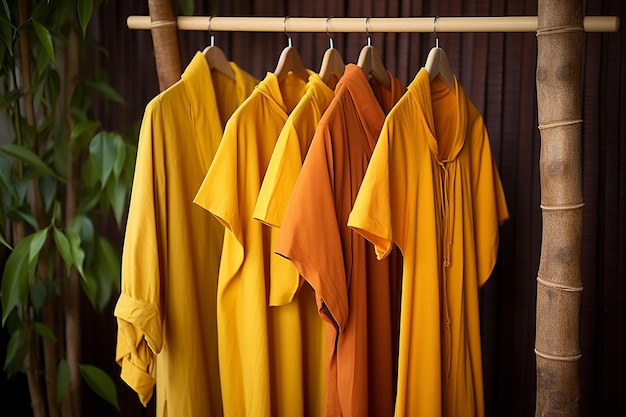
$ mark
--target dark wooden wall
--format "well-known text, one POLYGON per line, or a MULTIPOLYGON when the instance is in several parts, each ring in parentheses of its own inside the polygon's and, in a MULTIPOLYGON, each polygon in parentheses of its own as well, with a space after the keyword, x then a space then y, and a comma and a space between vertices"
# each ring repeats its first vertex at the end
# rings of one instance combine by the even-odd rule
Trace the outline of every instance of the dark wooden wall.
MULTIPOLYGON (((534 341, 536 280, 541 242, 540 186, 538 164, 540 139, 538 134, 535 85, 536 39, 534 34, 497 33, 439 34, 439 42, 448 54, 453 69, 472 100, 485 117, 512 217, 501 229, 500 256, 494 275, 481 291, 481 313, 487 416, 533 416, 535 401, 534 341)), ((584 117, 583 155, 585 212, 583 268, 585 289, 582 303, 581 416, 619 416, 626 412, 626 233, 626 36, 624 30, 614 34, 585 34, 583 99, 584 117)), ((108 1, 99 11, 89 28, 110 52, 108 58, 94 51, 84 65, 86 72, 95 64, 105 67, 113 84, 127 100, 126 106, 94 106, 106 129, 124 130, 141 119, 144 106, 158 91, 150 31, 129 31, 125 24, 128 14, 147 14, 147 2, 108 1)), ((245 16, 360 17, 537 15, 537 2, 528 0, 455 0, 429 1, 388 0, 318 1, 303 0, 281 1, 260 0, 230 1, 215 0, 196 5, 196 15, 245 16)), ((286 40, 282 33, 216 33, 216 43, 240 66, 260 78, 273 69, 286 40)), ((373 44, 380 51, 387 68, 408 84, 423 64, 434 41, 433 34, 373 34, 373 44)), ((119 370, 113 360, 116 329, 111 310, 102 317, 85 317, 93 322, 85 334, 85 361, 99 364, 118 377, 119 370)), ((317 70, 329 42, 326 33, 293 35, 293 41, 308 66, 317 70)), ((210 42, 208 32, 180 32, 180 42, 183 66, 210 42)), ((335 44, 347 62, 354 62, 366 41, 365 34, 336 34, 335 44)), ((626 3, 620 0, 592 0, 584 2, 586 15, 615 15, 626 18, 626 3)), ((154 405, 144 411, 133 392, 120 382, 119 391, 123 415, 154 415, 154 405)), ((114 410, 86 393, 85 415, 115 415, 114 410)), ((112 235, 121 242, 123 230, 112 235)))

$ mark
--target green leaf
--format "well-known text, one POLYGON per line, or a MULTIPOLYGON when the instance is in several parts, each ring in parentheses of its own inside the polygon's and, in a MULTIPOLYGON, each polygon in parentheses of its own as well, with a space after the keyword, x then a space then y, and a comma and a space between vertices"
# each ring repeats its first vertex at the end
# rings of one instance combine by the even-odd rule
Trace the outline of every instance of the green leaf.
POLYGON ((85 37, 86 29, 89 22, 91 18, 93 10, 93 0, 78 0, 77 10, 83 38, 85 37))
POLYGON ((96 303, 95 307, 98 311, 102 312, 106 307, 111 299, 113 287, 108 277, 104 276, 103 271, 97 269, 96 274, 98 276, 97 280, 97 284, 96 303))
POLYGON ((58 250, 65 263, 68 277, 71 267, 74 262, 70 245, 68 238, 60 231, 55 227, 53 231, 54 240, 58 250))
POLYGON ((79 365, 79 369, 83 378, 94 392, 111 404, 119 411, 119 407, 117 397, 117 393, 115 384, 108 374, 96 367, 91 365, 79 365))
POLYGON ((8 159, 4 156, 0 156, 0 188, 12 194, 17 200, 15 189, 13 185, 13 179, 11 173, 12 172, 11 165, 8 159))
POLYGON ((114 175, 116 179, 119 179, 120 175, 123 171, 125 167, 126 163, 126 156, 127 154, 126 150, 127 146, 123 139, 122 139, 121 135, 116 135, 115 143, 116 145, 116 157, 113 170, 114 175))
POLYGON ((68 232, 67 236, 69 240, 73 262, 76 268, 80 275, 84 278, 84 272, 83 267, 85 255, 80 243, 80 235, 72 232, 68 232))
POLYGON ((33 229, 38 230, 39 226, 36 219, 31 213, 27 212, 22 208, 11 209, 8 213, 8 217, 12 220, 16 222, 22 221, 30 225, 33 229))
POLYGON ((124 104, 125 102, 124 98, 106 81, 88 81, 84 84, 89 87, 99 94, 104 100, 112 101, 112 102, 120 104, 124 104))
POLYGON ((54 208, 52 214, 52 218, 51 223, 56 225, 57 221, 62 221, 62 208, 61 204, 58 200, 54 200, 54 208))
POLYGON ((85 265, 89 265, 93 257, 95 241, 95 229, 93 223, 90 218, 84 215, 79 214, 69 223, 72 224, 75 222, 80 225, 78 233, 80 234, 81 242, 81 246, 85 252, 85 265))
POLYGON ((116 150, 115 135, 110 132, 102 131, 95 135, 90 144, 89 151, 91 161, 99 176, 102 190, 106 185, 109 177, 114 168, 116 157, 116 150))
POLYGON ((70 221, 67 227, 67 229, 68 233, 72 233, 78 235, 80 235, 82 230, 83 223, 80 216, 74 216, 70 221))
POLYGON ((40 23, 31 18, 35 33, 49 57, 52 62, 56 64, 56 59, 52 39, 50 33, 47 28, 40 23))
POLYGON ((56 336, 50 327, 43 323, 39 322, 33 322, 33 327, 35 331, 36 332, 40 335, 45 338, 53 341, 56 342, 57 340, 56 336))
POLYGON ((42 54, 38 54, 35 60, 35 67, 32 76, 32 84, 36 86, 42 84, 46 81, 47 77, 46 70, 49 68, 50 60, 49 56, 46 54, 40 53, 42 54))
POLYGON ((8 316, 14 308, 20 305, 25 306, 28 298, 29 282, 34 273, 39 253, 45 242, 47 232, 47 228, 26 236, 18 243, 13 251, 7 259, 3 273, 2 283, 1 283, 3 315, 3 325, 8 316))
POLYGON ((32 240, 34 235, 30 234, 25 237, 18 243, 13 251, 7 258, 3 273, 1 285, 2 297, 2 324, 5 324, 7 318, 14 308, 26 304, 30 276, 29 275, 29 266, 28 259, 32 240))
POLYGON ((121 225, 123 212, 126 205, 126 198, 128 194, 128 190, 124 181, 111 181, 107 184, 106 193, 107 197, 112 208, 115 219, 119 227, 121 225))
MULTIPOLYGON (((28 191, 28 184, 26 181, 22 180, 22 181, 16 184, 15 185, 15 189, 17 193, 17 203, 20 204, 24 204, 27 191, 28 191)), ((34 227, 37 229, 38 227, 39 226, 34 227)))
POLYGON ((98 270, 102 272, 113 285, 113 286, 119 292, 121 277, 121 259, 119 250, 114 247, 108 239, 99 236, 96 241, 96 250, 97 258, 99 261, 99 266, 98 270))
POLYGON ((13 56, 13 26, 10 21, 3 17, 0 17, 0 35, 5 46, 10 55, 13 56))
POLYGON ((40 279, 36 279, 33 285, 30 290, 30 297, 31 303, 35 311, 38 313, 40 312, 43 305, 46 300, 48 292, 46 284, 40 279))
POLYGON ((5 17, 10 20, 11 16, 9 7, 6 0, 2 0, 3 10, 5 14, 5 17))
POLYGON ((66 182, 57 174, 37 155, 30 150, 22 146, 13 143, 0 146, 0 150, 8 154, 23 160, 25 162, 35 168, 39 173, 56 177, 59 181, 66 182))
POLYGON ((8 343, 7 348, 5 361, 4 366, 4 370, 6 371, 11 363, 18 358, 19 352, 23 350, 26 343, 26 339, 23 330, 20 328, 13 332, 8 343))
MULTIPOLYGON (((100 181, 100 174, 97 170, 97 168, 94 162, 94 158, 88 158, 84 165, 82 175, 82 179, 86 189, 90 189, 95 187, 99 185, 100 181)), ((98 187, 98 192, 100 192, 102 188, 98 187)))
POLYGON ((70 138, 72 142, 75 142, 83 137, 87 137, 92 138, 95 131, 100 126, 100 122, 92 120, 87 120, 76 124, 71 133, 70 138))
POLYGON ((6 247, 11 250, 13 250, 13 248, 11 246, 1 233, 0 234, 0 244, 4 245, 6 247))
POLYGON ((60 404, 69 390, 70 378, 70 372, 69 367, 65 359, 60 359, 57 372, 56 391, 56 400, 58 404, 60 404))
POLYGON ((96 239, 96 247, 95 251, 94 264, 92 268, 97 285, 97 291, 95 295, 94 307, 100 311, 104 310, 110 301, 114 288, 119 294, 120 282, 121 262, 118 250, 106 239, 100 237, 96 239))
POLYGON ((58 182, 53 177, 47 176, 41 176, 38 181, 39 183, 39 188, 44 204, 44 209, 47 213, 51 207, 53 202, 54 202, 57 191, 57 186, 58 182))
POLYGON ((36 261, 42 248, 45 243, 47 237, 48 227, 47 227, 32 234, 33 237, 30 244, 28 261, 30 266, 37 262, 36 261))
POLYGON ((94 309, 98 307, 98 283, 94 276, 91 273, 87 272, 85 274, 85 279, 81 280, 81 286, 84 292, 91 303, 94 309))
POLYGON ((86 195, 81 195, 81 199, 77 211, 79 213, 89 213, 93 208, 97 206, 98 202, 99 202, 101 193, 99 189, 95 190, 92 190, 85 194, 86 195))

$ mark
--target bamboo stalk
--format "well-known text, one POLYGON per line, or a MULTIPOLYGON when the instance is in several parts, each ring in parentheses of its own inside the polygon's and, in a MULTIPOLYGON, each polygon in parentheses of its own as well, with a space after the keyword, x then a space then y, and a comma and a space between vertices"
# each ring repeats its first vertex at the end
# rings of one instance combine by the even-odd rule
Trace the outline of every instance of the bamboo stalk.
MULTIPOLYGON (((211 31, 278 32, 312 32, 329 33, 348 32, 354 33, 377 32, 417 32, 428 33, 433 32, 434 17, 409 17, 393 18, 375 17, 369 18, 367 31, 365 25, 366 17, 334 17, 327 22, 327 17, 306 18, 302 17, 289 17, 285 22, 285 17, 228 17, 216 16, 211 18, 211 31)), ((536 32, 538 27, 538 16, 503 16, 501 17, 437 17, 437 32, 536 32)), ((615 16, 586 16, 584 20, 584 31, 589 32, 618 32, 620 23, 619 18, 615 16)), ((179 16, 176 20, 178 30, 208 31, 208 16, 179 16)), ((128 16, 127 21, 128 29, 151 29, 155 23, 151 20, 150 16, 128 16)))
MULTIPOLYGON (((72 268, 64 286, 65 330, 66 358, 70 373, 70 387, 63 405, 63 417, 81 416, 80 387, 81 378, 79 368, 81 351, 80 310, 80 279, 76 269, 72 268)), ((68 34, 69 42, 67 49, 66 72, 66 84, 65 88, 66 102, 68 106, 78 81, 79 57, 79 39, 76 31, 70 30, 68 34)), ((75 215, 78 204, 78 183, 79 179, 78 168, 80 161, 76 161, 70 154, 70 160, 68 165, 65 207, 65 224, 68 225, 75 215)), ((74 126, 74 122, 68 115, 68 124, 70 131, 74 126)))
POLYGON ((150 27, 153 40, 153 45, 160 90, 164 90, 179 80, 182 73, 182 66, 178 41, 178 31, 174 14, 173 4, 171 0, 148 0, 150 17, 149 18, 151 23, 150 27))
MULTIPOLYGON (((42 342, 44 359, 45 386, 47 402, 48 415, 51 417, 60 417, 60 411, 56 401, 57 381, 57 373, 59 357, 57 344, 53 341, 45 338, 40 338, 42 342)), ((55 310, 57 308, 55 300, 50 300, 45 302, 42 308, 42 320, 52 331, 56 336, 58 333, 55 310)), ((33 189, 34 211, 40 227, 45 227, 45 216, 43 204, 38 184, 35 179, 32 183, 33 189)), ((48 279, 47 274, 46 255, 50 249, 49 240, 42 250, 39 257, 37 268, 39 276, 48 279)))
POLYGON ((540 0, 538 4, 539 22, 537 36, 538 53, 537 64, 537 95, 541 140, 540 172, 543 233, 537 290, 536 340, 535 344, 537 377, 536 416, 575 417, 579 415, 580 390, 579 371, 580 306, 582 290, 582 209, 583 205, 581 163, 581 70, 583 35, 582 6, 580 0, 540 0))
MULTIPOLYGON (((46 406, 41 387, 41 383, 38 376, 38 367, 34 359, 31 347, 30 346, 25 358, 25 365, 29 390, 31 397, 31 406, 33 410, 33 417, 46 417, 46 406)), ((32 329, 28 326, 27 334, 32 336, 34 333, 32 329)))

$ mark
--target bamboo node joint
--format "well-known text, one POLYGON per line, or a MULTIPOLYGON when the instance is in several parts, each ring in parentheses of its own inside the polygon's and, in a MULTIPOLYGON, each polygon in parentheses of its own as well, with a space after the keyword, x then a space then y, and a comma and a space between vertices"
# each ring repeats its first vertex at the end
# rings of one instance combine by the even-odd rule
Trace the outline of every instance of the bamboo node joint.
POLYGON ((579 360, 581 358, 582 354, 572 355, 567 356, 563 355, 555 355, 540 351, 535 346, 534 350, 535 354, 545 359, 559 361, 567 362, 571 362, 579 360))
POLYGON ((566 210, 573 210, 583 208, 585 205, 585 203, 576 203, 578 204, 560 205, 547 205, 541 204, 540 207, 543 210, 549 211, 566 210))
POLYGON ((176 26, 177 23, 176 20, 158 20, 154 21, 151 21, 150 25, 152 29, 153 28, 157 28, 171 26, 176 26))
POLYGON ((578 32, 583 32, 584 30, 582 26, 554 26, 538 29, 536 36, 547 35, 578 32))
POLYGON ((583 123, 583 119, 572 119, 574 120, 570 120, 557 122, 543 124, 539 124, 538 126, 539 130, 543 130, 548 129, 565 126, 577 124, 581 124, 583 123))
POLYGON ((565 285, 564 284, 546 280, 538 276, 537 277, 537 282, 547 287, 568 292, 582 292, 584 287, 580 286, 577 287, 565 285))

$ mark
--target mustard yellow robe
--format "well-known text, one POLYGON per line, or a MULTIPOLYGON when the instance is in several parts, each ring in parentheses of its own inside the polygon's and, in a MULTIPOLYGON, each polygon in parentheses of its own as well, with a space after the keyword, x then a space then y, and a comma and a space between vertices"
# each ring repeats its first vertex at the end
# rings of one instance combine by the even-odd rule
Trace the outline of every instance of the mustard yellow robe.
POLYGON ((422 68, 408 88, 407 92, 387 117, 347 224, 374 243, 378 258, 386 257, 395 242, 404 254, 397 394, 395 416, 484 416, 484 407, 478 305, 478 289, 490 276, 497 257, 499 226, 508 216, 504 194, 482 117, 466 96, 462 87, 456 80, 456 95, 436 77, 431 84, 427 71, 422 68))
POLYGON ((198 52, 184 72, 181 80, 155 98, 147 105, 141 126, 133 187, 123 249, 121 294, 115 309, 118 325, 116 360, 121 367, 121 377, 138 395, 145 406, 151 398, 156 383, 157 416, 222 416, 216 337, 216 298, 217 276, 222 246, 223 228, 211 215, 191 202, 211 162, 222 137, 222 129, 229 116, 252 91, 258 81, 230 62, 236 76, 234 81, 215 71, 210 70, 204 56, 198 52))

